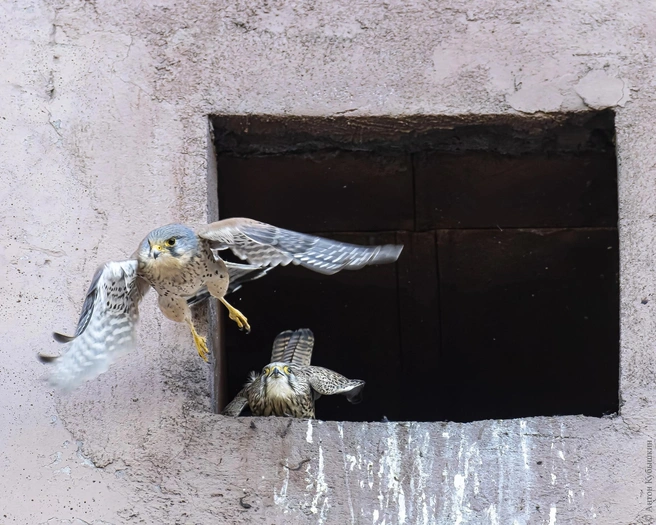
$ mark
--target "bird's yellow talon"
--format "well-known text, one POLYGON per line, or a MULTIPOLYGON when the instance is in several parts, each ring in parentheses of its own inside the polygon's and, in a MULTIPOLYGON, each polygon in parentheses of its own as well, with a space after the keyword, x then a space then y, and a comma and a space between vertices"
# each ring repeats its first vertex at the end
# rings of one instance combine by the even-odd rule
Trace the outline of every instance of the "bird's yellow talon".
POLYGON ((205 362, 209 362, 208 358, 209 350, 206 343, 206 338, 201 336, 197 333, 193 324, 191 321, 187 321, 191 331, 198 354, 205 362))
POLYGON ((227 302, 224 298, 220 298, 220 300, 228 310, 229 314, 229 318, 237 323, 239 329, 244 330, 248 333, 250 332, 251 328, 246 317, 246 316, 227 302))

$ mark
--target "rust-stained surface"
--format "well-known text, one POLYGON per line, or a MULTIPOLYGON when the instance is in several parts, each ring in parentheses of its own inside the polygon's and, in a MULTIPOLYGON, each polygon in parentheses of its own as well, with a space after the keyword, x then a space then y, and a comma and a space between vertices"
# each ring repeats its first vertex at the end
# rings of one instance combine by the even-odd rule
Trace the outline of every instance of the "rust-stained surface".
POLYGON ((61 525, 262 523, 485 524, 653 523, 655 514, 650 504, 653 435, 656 422, 654 357, 656 266, 656 170, 654 159, 656 13, 651 2, 524 3, 511 0, 472 2, 390 1, 248 2, 134 2, 33 0, 5 2, 0 11, 0 200, 0 283, 3 342, 0 348, 0 523, 61 525), (416 115, 433 117, 435 125, 521 121, 529 128, 563 120, 556 113, 586 111, 591 108, 616 110, 619 204, 621 316, 620 415, 612 418, 557 417, 455 424, 314 423, 279 420, 229 420, 210 413, 209 372, 193 350, 186 327, 170 324, 157 312, 152 294, 143 304, 139 348, 96 381, 65 397, 48 390, 34 353, 59 351, 49 332, 73 326, 91 274, 102 260, 128 256, 147 231, 168 221, 207 221, 211 180, 208 115, 252 115, 385 118, 383 127, 400 136, 417 124, 416 115))

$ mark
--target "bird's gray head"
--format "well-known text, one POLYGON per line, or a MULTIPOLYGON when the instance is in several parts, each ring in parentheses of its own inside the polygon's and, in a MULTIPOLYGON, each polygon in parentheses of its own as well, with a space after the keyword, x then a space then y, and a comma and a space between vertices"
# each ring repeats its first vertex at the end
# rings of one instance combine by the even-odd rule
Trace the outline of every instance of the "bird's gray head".
POLYGON ((199 246, 199 242, 195 233, 189 228, 183 225, 177 224, 170 224, 156 229, 150 232, 142 242, 138 252, 139 260, 147 264, 155 264, 159 266, 179 266, 183 264, 190 258, 198 252, 199 246))

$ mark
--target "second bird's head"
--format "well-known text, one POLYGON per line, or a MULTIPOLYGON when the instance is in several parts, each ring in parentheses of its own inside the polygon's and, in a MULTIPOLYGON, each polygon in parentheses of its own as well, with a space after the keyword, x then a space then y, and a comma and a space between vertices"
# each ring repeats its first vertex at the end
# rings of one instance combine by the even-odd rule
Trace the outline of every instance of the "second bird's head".
POLYGON ((268 388, 282 387, 284 385, 288 385, 293 388, 296 383, 296 377, 294 373, 293 367, 291 364, 282 362, 275 362, 269 364, 263 368, 261 377, 264 384, 268 388))
POLYGON ((156 229, 150 232, 142 242, 138 251, 138 257, 141 262, 147 265, 153 265, 161 267, 170 267, 174 268, 179 267, 185 263, 198 252, 199 246, 199 242, 195 233, 189 228, 183 225, 177 224, 170 224, 156 229))

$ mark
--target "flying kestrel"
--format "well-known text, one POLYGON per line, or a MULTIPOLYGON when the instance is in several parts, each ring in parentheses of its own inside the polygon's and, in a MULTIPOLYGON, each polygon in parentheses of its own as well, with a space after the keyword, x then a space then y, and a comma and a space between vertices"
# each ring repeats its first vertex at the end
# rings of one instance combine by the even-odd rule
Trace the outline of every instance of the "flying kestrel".
POLYGON ((398 245, 360 246, 295 232, 246 218, 230 218, 194 229, 178 224, 163 226, 149 233, 129 260, 105 263, 96 271, 86 296, 75 333, 72 337, 54 333, 57 341, 72 344, 61 357, 41 356, 42 361, 56 362, 49 382, 67 391, 104 372, 117 357, 134 347, 139 302, 151 286, 158 294, 159 308, 169 320, 188 323, 199 355, 207 362, 207 341, 196 332, 188 303, 207 293, 220 300, 228 310, 231 319, 248 332, 250 328, 247 318, 224 299, 233 278, 237 284, 266 273, 268 267, 293 263, 323 274, 333 274, 344 269, 355 270, 371 264, 381 264, 395 262, 403 247, 398 245), (248 260, 250 266, 224 262, 217 253, 228 248, 242 260, 248 260))
POLYGON ((239 416, 248 405, 254 416, 284 416, 302 418, 315 418, 315 401, 322 395, 344 394, 351 403, 358 403, 361 399, 361 392, 365 384, 363 380, 353 380, 326 368, 310 365, 314 343, 313 333, 308 329, 300 329, 295 331, 284 331, 277 336, 273 344, 271 362, 263 368, 260 374, 253 372, 244 387, 222 412, 223 415, 239 416))

